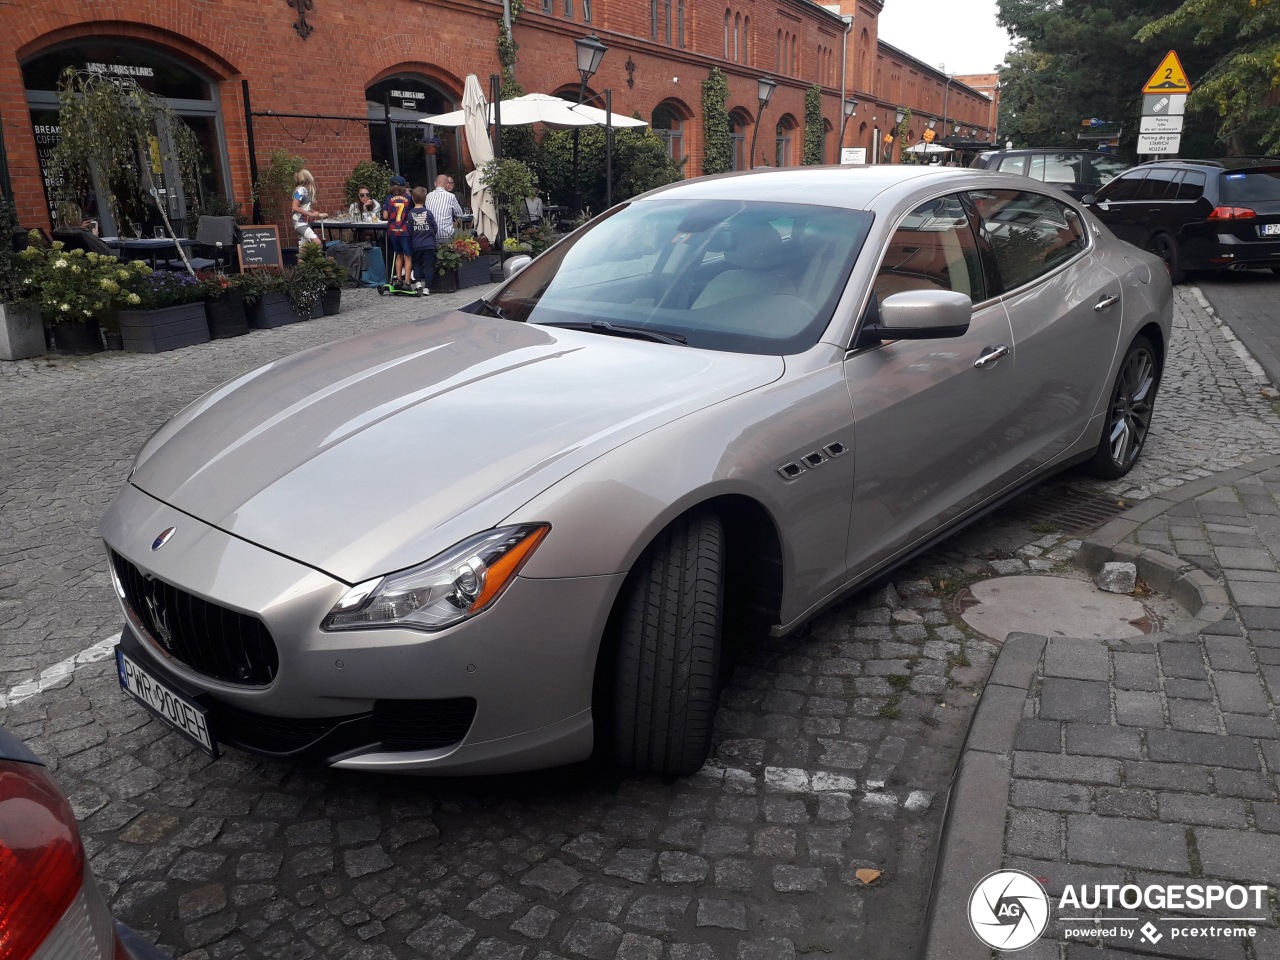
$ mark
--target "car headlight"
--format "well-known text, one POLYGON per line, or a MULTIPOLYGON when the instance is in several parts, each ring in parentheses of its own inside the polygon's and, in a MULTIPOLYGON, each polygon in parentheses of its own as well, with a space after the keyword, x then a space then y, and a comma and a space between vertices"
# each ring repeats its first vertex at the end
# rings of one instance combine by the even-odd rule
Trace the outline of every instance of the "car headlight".
POLYGON ((551 529, 547 524, 526 524, 497 528, 471 537, 417 567, 366 581, 349 588, 320 625, 325 630, 359 630, 393 626, 429 631, 441 630, 481 612, 496 600, 551 529))

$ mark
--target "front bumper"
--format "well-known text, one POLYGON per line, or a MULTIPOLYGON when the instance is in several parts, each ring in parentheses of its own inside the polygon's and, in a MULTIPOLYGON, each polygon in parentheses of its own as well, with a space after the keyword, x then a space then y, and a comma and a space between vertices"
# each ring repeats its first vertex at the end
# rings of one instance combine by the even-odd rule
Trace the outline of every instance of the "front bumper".
POLYGON ((591 699, 597 649, 622 575, 548 580, 517 578, 498 602, 479 616, 437 634, 401 629, 323 632, 318 625, 350 585, 189 517, 130 486, 121 493, 102 520, 101 533, 108 547, 147 577, 173 586, 199 600, 262 620, 274 643, 278 663, 269 681, 251 685, 225 682, 197 672, 148 632, 145 620, 122 599, 128 629, 121 643, 159 677, 210 710, 217 740, 263 755, 316 761, 336 766, 394 772, 491 773, 550 766, 585 758, 592 748, 591 699), (462 733, 455 742, 433 725, 435 740, 388 734, 388 718, 400 718, 418 730, 423 722, 462 733), (172 526, 176 533, 161 548, 151 549, 156 534, 172 526))

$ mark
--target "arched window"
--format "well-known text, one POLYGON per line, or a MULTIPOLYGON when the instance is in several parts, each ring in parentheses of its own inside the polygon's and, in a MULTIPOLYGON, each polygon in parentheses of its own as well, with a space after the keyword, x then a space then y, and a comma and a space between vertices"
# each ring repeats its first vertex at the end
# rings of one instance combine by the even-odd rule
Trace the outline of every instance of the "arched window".
POLYGON ((783 62, 783 33, 780 29, 777 33, 776 46, 776 60, 775 69, 780 73, 782 72, 783 62))
POLYGON ((658 6, 659 0, 650 0, 650 28, 651 38, 656 40, 658 36, 658 6))
POLYGON ((732 17, 731 11, 726 10, 724 21, 724 58, 729 59, 731 55, 731 39, 732 17))
POLYGON ((743 22, 742 49, 742 55, 741 62, 746 63, 750 63, 750 16, 745 16, 743 22))
POLYGON ((683 140, 683 111, 674 105, 665 102, 654 109, 651 120, 651 126, 654 132, 667 142, 669 154, 674 161, 681 162, 685 155, 683 140))
POLYGON ((683 49, 685 45, 685 0, 677 0, 677 22, 678 46, 683 49))
POLYGON ((734 23, 734 35, 733 58, 736 62, 741 60, 741 14, 735 14, 734 23))
POLYGON ((729 119, 730 133, 732 148, 733 170, 748 170, 747 155, 746 127, 750 124, 750 119, 740 108, 730 112, 729 119))
POLYGON ((665 37, 665 41, 669 46, 672 41, 672 0, 663 0, 664 33, 665 37))
POLYGON ((793 149, 793 133, 796 129, 796 121, 789 115, 785 115, 776 123, 775 140, 775 165, 779 167, 795 165, 795 159, 793 149))
POLYGON ((793 76, 798 75, 799 71, 799 61, 797 53, 796 38, 793 34, 790 41, 791 67, 790 71, 793 76))

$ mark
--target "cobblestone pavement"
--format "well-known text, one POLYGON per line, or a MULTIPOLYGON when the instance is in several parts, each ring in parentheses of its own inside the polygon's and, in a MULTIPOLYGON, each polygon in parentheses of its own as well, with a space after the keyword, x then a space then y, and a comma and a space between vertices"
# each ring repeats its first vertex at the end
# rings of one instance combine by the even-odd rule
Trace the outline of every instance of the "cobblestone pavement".
MULTIPOLYGON (((260 761, 232 751, 215 763, 166 731, 120 694, 107 654, 119 617, 93 529, 141 441, 182 404, 245 368, 345 334, 400 322, 471 299, 468 292, 419 302, 346 292, 347 310, 335 317, 156 356, 115 355, 6 364, 0 371, 3 510, 0 514, 0 721, 45 757, 72 798, 93 862, 118 915, 180 956, 379 957, 763 960, 809 954, 887 958, 910 955, 918 939, 948 781, 970 716, 998 647, 966 629, 952 609, 955 594, 968 582, 998 573, 1064 571, 1080 543, 1065 533, 997 513, 910 565, 785 641, 742 651, 721 703, 715 758, 698 776, 673 782, 627 778, 602 763, 515 777, 445 780, 361 776, 260 761), (869 886, 856 875, 863 868, 883 871, 869 886)), ((1280 421, 1221 329, 1190 294, 1179 293, 1176 333, 1148 452, 1132 482, 1091 488, 1135 499, 1268 452, 1280 436, 1280 421)))
POLYGON ((1266 960, 1280 955, 1275 869, 1280 860, 1280 807, 1276 776, 1280 768, 1280 543, 1280 456, 1253 467, 1220 475, 1163 505, 1166 509, 1138 525, 1121 520, 1098 533, 1117 559, 1176 558, 1159 564, 1164 570, 1199 568, 1230 603, 1225 616, 1194 633, 1166 635, 1154 643, 1050 638, 1032 680, 1012 746, 1012 776, 1004 841, 1005 865, 1044 879, 1051 897, 1059 897, 1065 884, 1102 883, 1147 885, 1198 882, 1261 884, 1266 892, 1259 903, 1194 912, 1144 909, 1066 910, 1065 915, 1098 917, 1101 921, 1078 923, 1055 918, 1047 938, 1026 953, 1036 960, 1132 956, 1114 948, 1217 960, 1266 960), (1117 931, 1116 917, 1133 918, 1129 930, 1151 921, 1153 934, 1070 935, 1072 927, 1117 931), (1253 929, 1249 935, 1187 937, 1177 930, 1187 927, 1253 929))

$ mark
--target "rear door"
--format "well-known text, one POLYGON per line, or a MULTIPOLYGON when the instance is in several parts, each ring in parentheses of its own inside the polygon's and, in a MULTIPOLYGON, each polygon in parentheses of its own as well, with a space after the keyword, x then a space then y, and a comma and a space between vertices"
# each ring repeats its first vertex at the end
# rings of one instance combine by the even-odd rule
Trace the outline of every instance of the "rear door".
POLYGON ((1138 195, 1147 174, 1146 168, 1137 168, 1117 177, 1098 191, 1096 202, 1090 206, 1095 215, 1119 238, 1141 246, 1146 238, 1146 225, 1141 221, 1138 203, 1138 195))

